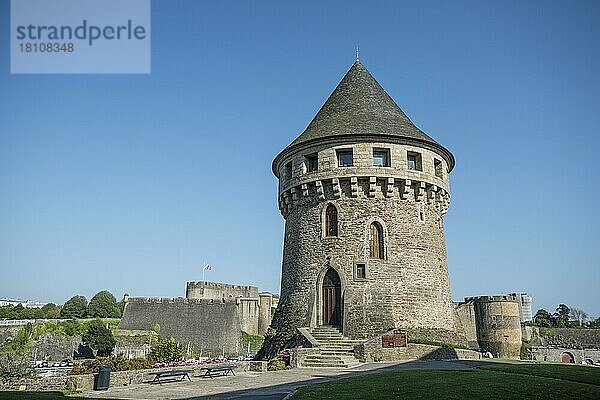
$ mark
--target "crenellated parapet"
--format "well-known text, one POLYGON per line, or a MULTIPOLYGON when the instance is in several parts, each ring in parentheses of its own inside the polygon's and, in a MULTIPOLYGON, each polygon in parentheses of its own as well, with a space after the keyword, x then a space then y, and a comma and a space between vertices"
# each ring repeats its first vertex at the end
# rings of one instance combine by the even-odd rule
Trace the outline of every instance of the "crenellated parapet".
POLYGON ((435 184, 419 180, 387 176, 383 177, 373 176, 353 176, 349 177, 335 177, 327 179, 306 180, 282 189, 279 196, 279 210, 285 218, 299 205, 312 201, 336 200, 342 198, 374 198, 379 197, 389 199, 397 199, 424 203, 433 207, 442 215, 447 213, 450 202, 450 193, 445 189, 435 184))
POLYGON ((239 305, 241 301, 247 300, 258 301, 258 298, 254 299, 236 298, 206 299, 190 299, 181 297, 173 298, 142 297, 129 297, 126 301, 126 303, 144 304, 190 304, 205 305, 223 303, 234 303, 237 305, 239 305))
POLYGON ((483 302, 504 302, 502 301, 514 302, 518 301, 517 297, 513 293, 508 295, 490 295, 478 296, 464 297, 464 303, 468 303, 476 301, 483 302))

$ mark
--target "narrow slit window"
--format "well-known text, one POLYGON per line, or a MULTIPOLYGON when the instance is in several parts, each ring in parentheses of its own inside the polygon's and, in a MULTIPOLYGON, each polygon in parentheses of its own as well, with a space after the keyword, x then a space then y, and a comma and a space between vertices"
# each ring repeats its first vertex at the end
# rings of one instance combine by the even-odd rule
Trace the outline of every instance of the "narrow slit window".
POLYGON ((285 165, 285 172, 287 180, 292 178, 292 164, 293 163, 289 162, 285 165))
POLYGON ((442 161, 434 158, 434 162, 435 176, 440 177, 438 178, 443 178, 443 166, 442 161))
POLYGON ((329 237, 333 237, 338 236, 338 215, 336 207, 332 204, 329 204, 326 209, 325 218, 325 236, 329 237))
POLYGON ((370 227, 370 257, 376 259, 384 259, 383 229, 380 223, 376 222, 373 222, 370 227))
POLYGON ((359 279, 366 279, 366 264, 361 264, 363 263, 359 264, 356 264, 356 278, 359 279))

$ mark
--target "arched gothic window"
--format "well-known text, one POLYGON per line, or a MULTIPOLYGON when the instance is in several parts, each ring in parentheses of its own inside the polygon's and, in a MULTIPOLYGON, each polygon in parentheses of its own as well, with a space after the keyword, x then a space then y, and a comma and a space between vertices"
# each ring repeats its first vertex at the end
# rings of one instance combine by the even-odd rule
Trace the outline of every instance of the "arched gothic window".
POLYGON ((370 227, 370 257, 377 259, 384 259, 383 228, 379 222, 373 222, 370 227))
POLYGON ((338 236, 338 215, 336 207, 332 204, 329 204, 326 209, 325 216, 325 236, 338 236))

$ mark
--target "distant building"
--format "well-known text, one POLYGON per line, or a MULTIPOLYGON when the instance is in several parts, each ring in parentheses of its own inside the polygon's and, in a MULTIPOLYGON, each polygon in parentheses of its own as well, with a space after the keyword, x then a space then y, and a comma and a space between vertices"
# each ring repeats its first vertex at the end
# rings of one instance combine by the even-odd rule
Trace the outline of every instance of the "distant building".
POLYGON ((519 305, 519 310, 521 322, 529 322, 533 320, 532 307, 532 297, 527 294, 528 293, 522 292, 509 294, 516 297, 519 305))
POLYGON ((0 307, 7 306, 16 306, 20 304, 21 305, 26 308, 40 308, 49 303, 47 303, 28 300, 23 300, 11 298, 0 298, 0 307))

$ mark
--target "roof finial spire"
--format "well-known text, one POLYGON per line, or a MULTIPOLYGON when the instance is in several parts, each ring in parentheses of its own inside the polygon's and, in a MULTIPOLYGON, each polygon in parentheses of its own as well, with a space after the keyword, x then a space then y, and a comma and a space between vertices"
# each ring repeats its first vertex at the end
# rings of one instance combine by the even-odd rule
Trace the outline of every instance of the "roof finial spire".
POLYGON ((356 61, 359 61, 359 47, 357 44, 356 49, 356 61))

